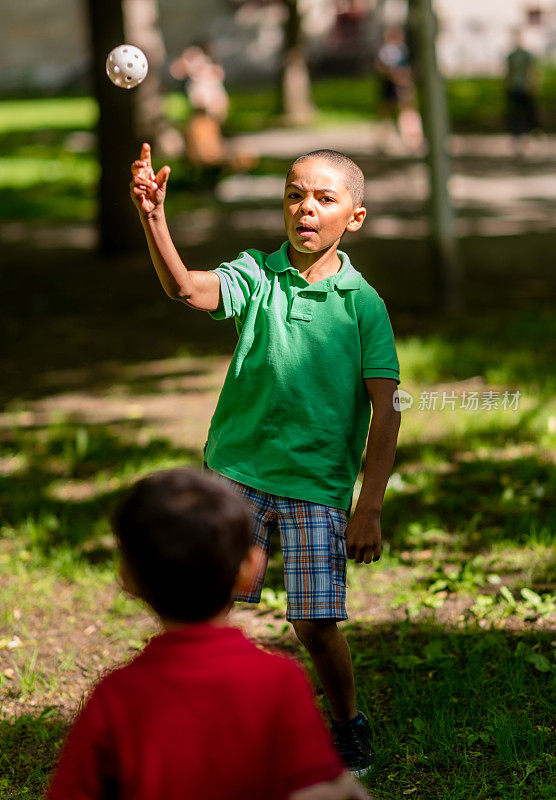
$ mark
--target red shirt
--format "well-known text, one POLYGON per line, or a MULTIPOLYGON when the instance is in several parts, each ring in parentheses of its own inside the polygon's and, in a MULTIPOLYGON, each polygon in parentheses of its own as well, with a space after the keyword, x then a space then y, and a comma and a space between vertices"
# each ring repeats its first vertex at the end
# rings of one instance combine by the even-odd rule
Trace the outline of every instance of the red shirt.
POLYGON ((282 800, 291 792, 319 782, 335 779, 344 771, 313 700, 312 691, 300 667, 285 656, 264 652, 248 641, 238 629, 201 623, 156 636, 131 663, 110 673, 98 683, 69 734, 47 795, 47 800, 89 800, 107 798, 122 800, 253 800, 282 800))

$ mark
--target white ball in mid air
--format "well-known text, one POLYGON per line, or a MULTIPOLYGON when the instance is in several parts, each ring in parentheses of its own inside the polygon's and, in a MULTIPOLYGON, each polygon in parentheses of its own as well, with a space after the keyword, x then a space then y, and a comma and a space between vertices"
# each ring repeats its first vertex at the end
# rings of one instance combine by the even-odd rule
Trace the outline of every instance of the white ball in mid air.
POLYGON ((124 44, 113 49, 109 54, 106 61, 106 71, 109 78, 115 85, 121 88, 130 89, 140 84, 145 78, 148 72, 148 62, 144 53, 138 48, 132 45, 124 44))

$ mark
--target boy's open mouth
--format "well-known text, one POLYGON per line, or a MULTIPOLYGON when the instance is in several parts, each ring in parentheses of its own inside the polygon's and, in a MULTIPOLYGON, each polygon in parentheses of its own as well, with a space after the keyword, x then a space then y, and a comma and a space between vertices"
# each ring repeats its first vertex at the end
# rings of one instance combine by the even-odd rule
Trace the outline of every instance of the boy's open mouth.
POLYGON ((301 224, 296 227, 296 232, 301 236, 309 236, 314 233, 316 233, 316 229, 309 225, 305 224, 301 224))

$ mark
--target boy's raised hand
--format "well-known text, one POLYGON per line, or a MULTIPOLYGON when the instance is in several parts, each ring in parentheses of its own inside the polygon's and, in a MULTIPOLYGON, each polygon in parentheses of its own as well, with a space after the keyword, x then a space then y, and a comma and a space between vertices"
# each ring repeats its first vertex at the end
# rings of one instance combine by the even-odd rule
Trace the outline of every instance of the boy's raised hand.
POLYGON ((131 169, 133 178, 130 184, 130 192, 132 200, 141 215, 147 217, 155 214, 157 210, 162 209, 164 203, 168 178, 171 170, 169 166, 163 166, 156 175, 152 166, 150 145, 143 142, 140 158, 133 163, 131 169))

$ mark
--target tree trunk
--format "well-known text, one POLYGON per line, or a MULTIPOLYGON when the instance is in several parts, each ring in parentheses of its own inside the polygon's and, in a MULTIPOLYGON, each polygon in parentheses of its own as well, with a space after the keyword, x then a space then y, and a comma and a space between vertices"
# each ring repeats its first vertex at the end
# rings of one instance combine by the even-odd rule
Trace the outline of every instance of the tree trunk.
POLYGON ((419 55, 419 69, 420 95, 424 133, 428 144, 428 155, 427 159, 430 181, 430 203, 431 237, 434 272, 434 292, 445 310, 457 311, 463 308, 462 265, 454 225, 454 214, 449 191, 449 181, 451 169, 449 155, 447 151, 448 119, 445 86, 437 65, 435 40, 437 27, 431 0, 417 0, 415 9, 419 55))
POLYGON ((103 253, 115 253, 130 252, 144 246, 144 238, 137 214, 129 196, 130 164, 137 157, 139 141, 134 134, 133 117, 133 90, 124 90, 113 85, 106 76, 105 61, 110 50, 125 42, 123 16, 121 3, 114 0, 87 0, 92 45, 93 85, 99 108, 98 131, 98 154, 101 170, 98 192, 99 209, 98 213, 99 247, 103 253))
POLYGON ((284 0, 288 12, 284 28, 284 47, 283 64, 281 78, 281 100, 282 112, 288 123, 295 124, 301 124, 309 122, 314 117, 315 109, 311 96, 311 82, 304 49, 301 27, 301 17, 299 11, 298 0, 284 0))

